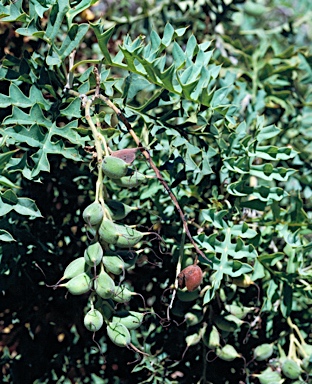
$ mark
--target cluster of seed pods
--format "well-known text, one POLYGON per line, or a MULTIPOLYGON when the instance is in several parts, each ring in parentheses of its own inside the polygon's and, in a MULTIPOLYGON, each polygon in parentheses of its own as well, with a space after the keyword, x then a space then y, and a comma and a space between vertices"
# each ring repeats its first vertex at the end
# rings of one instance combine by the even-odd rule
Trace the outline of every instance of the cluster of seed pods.
MULTIPOLYGON (((150 232, 142 232, 121 222, 134 208, 119 201, 99 198, 84 209, 83 216, 88 232, 93 239, 84 251, 84 256, 78 258, 70 263, 65 270, 63 278, 55 287, 66 287, 71 294, 80 295, 91 291, 90 300, 90 310, 85 314, 84 325, 90 331, 95 332, 106 326, 108 337, 118 346, 130 346, 135 348, 131 343, 130 331, 139 327, 143 321, 144 313, 133 311, 115 311, 116 303, 127 303, 135 293, 122 283, 126 270, 135 265, 138 254, 133 248, 150 232), (67 283, 60 283, 67 278, 67 283)), ((145 180, 147 176, 131 168, 134 151, 123 150, 114 152, 102 159, 100 172, 119 186, 126 188, 135 188, 145 180)), ((178 284, 180 289, 186 288, 189 293, 195 292, 202 281, 202 270, 195 264, 185 268, 178 276, 178 284)))
MULTIPOLYGON (((143 321, 144 313, 133 311, 120 310, 116 311, 115 307, 117 303, 127 303, 135 293, 122 283, 126 270, 131 268, 135 265, 138 255, 133 248, 148 232, 142 232, 118 222, 126 217, 134 208, 116 200, 98 200, 86 207, 83 212, 83 218, 86 224, 88 232, 93 239, 84 251, 84 256, 76 259, 68 265, 61 280, 54 287, 66 287, 69 292, 74 295, 79 295, 91 292, 90 299, 91 309, 84 315, 84 325, 90 331, 95 332, 106 326, 108 338, 118 346, 123 347, 131 345, 131 338, 130 331, 139 327, 143 321), (66 283, 61 282, 68 279, 66 283)), ((134 188, 144 181, 145 175, 131 169, 126 161, 119 157, 112 155, 103 157, 100 171, 118 185, 127 188, 134 188)))

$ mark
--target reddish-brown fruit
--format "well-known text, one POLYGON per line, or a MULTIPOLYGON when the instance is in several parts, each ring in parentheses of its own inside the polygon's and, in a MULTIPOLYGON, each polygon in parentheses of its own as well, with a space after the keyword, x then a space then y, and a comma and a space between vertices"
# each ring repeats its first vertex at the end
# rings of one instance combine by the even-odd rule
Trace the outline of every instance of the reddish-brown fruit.
POLYGON ((187 291, 191 292, 197 289, 202 282, 203 275, 202 271, 200 267, 196 265, 192 265, 187 267, 180 272, 178 276, 178 285, 180 289, 184 288, 186 285, 187 291))
POLYGON ((134 148, 128 148, 120 150, 114 151, 113 151, 109 148, 108 147, 111 156, 120 158, 121 159, 127 163, 130 164, 134 161, 136 156, 136 152, 141 149, 143 148, 141 147, 138 147, 134 148))

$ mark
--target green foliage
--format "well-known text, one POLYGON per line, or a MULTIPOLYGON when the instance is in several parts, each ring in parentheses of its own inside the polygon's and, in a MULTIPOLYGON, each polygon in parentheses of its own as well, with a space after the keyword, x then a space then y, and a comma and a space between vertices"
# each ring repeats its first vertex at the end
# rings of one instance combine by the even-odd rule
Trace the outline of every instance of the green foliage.
POLYGON ((4 2, 0 7, 2 45, 0 75, 0 220, 1 290, 4 294, 1 309, 4 342, 1 347, 4 382, 25 383, 97 383, 126 382, 179 383, 243 381, 247 383, 308 382, 311 377, 311 254, 312 228, 311 117, 312 73, 310 3, 292 10, 292 2, 258 1, 156 1, 153 9, 148 2, 97 3, 93 0, 61 1, 4 2), (181 270, 193 264, 195 260, 203 272, 203 282, 192 293, 178 284, 177 278, 181 270), (103 6, 108 7, 102 19, 103 6))

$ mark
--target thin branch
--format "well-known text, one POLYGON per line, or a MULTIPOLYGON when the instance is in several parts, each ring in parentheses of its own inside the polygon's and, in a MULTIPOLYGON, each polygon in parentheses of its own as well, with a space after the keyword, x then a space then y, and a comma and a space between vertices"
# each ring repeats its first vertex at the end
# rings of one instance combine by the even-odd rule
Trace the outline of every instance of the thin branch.
POLYGON ((185 215, 177 200, 175 196, 161 174, 161 173, 151 158, 149 153, 143 146, 140 140, 133 130, 130 124, 119 108, 118 108, 105 96, 99 95, 100 99, 104 101, 108 106, 114 110, 118 117, 123 123, 132 137, 136 144, 140 149, 141 152, 148 162, 155 173, 158 180, 163 186, 168 193, 175 207, 178 212, 183 224, 184 229, 187 236, 191 242, 194 247, 197 254, 194 263, 197 263, 198 255, 199 255, 212 264, 212 263, 199 248, 192 236, 189 230, 185 215))
POLYGON ((95 66, 93 70, 96 80, 96 86, 95 93, 94 97, 98 97, 100 93, 100 76, 98 68, 95 66))

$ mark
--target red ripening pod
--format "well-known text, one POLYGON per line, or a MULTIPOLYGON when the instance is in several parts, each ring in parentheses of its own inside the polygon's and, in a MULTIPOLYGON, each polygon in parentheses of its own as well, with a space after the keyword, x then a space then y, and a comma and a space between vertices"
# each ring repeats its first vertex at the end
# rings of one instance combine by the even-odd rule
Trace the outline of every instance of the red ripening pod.
POLYGON ((135 159, 137 151, 143 149, 142 147, 137 147, 135 148, 128 148, 115 151, 112 151, 109 147, 108 149, 109 151, 111 156, 120 158, 121 159, 127 163, 130 164, 132 164, 135 159))
POLYGON ((203 275, 202 271, 200 267, 196 265, 190 265, 181 271, 178 276, 178 285, 180 289, 183 289, 186 285, 187 291, 191 292, 197 289, 202 282, 203 275))

